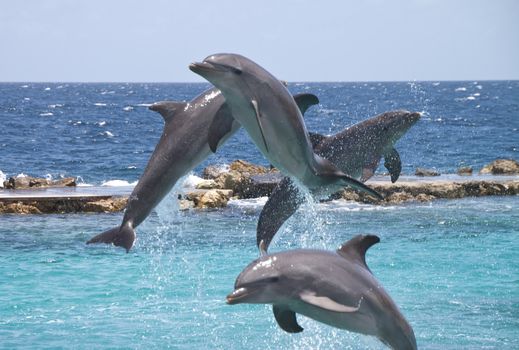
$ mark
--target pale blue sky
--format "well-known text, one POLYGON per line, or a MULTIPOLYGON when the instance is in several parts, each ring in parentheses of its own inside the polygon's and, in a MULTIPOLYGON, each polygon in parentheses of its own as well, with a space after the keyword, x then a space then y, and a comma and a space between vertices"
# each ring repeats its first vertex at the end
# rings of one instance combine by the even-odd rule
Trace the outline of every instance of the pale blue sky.
POLYGON ((235 52, 250 57, 281 79, 292 81, 370 81, 519 79, 519 0, 334 0, 330 1, 274 0, 176 0, 0 0, 0 81, 130 81, 171 82, 204 81, 187 69, 189 63, 216 52, 235 52))

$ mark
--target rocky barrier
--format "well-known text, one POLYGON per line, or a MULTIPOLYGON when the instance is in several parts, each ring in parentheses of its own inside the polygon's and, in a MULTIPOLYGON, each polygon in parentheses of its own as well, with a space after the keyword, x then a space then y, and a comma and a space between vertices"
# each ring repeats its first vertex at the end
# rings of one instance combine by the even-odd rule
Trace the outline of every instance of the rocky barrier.
MULTIPOLYGON (((413 201, 425 202, 437 199, 457 199, 467 197, 519 195, 519 163, 512 160, 496 160, 482 169, 480 177, 471 177, 472 169, 462 168, 457 179, 442 179, 436 171, 420 170, 415 177, 403 177, 394 184, 389 181, 389 176, 368 181, 367 184, 384 196, 384 200, 378 201, 368 195, 347 189, 335 194, 331 199, 341 199, 381 205, 395 204, 413 201), (481 176, 487 174, 497 176, 481 176)), ((224 170, 211 166, 205 169, 202 175, 204 179, 197 184, 195 188, 186 191, 180 195, 180 208, 184 210, 193 208, 198 209, 210 209, 226 207, 230 199, 242 199, 268 196, 283 177, 277 170, 264 167, 237 160, 224 170)), ((124 209, 127 201, 127 196, 111 195, 48 196, 44 197, 32 196, 8 196, 0 190, 0 213, 33 214, 91 212, 116 212, 124 209)), ((19 194, 25 190, 10 190, 19 194)))
POLYGON ((12 197, 4 198, 0 197, 0 214, 46 214, 67 213, 90 212, 114 212, 121 211, 125 208, 127 201, 127 197, 121 196, 92 196, 70 197, 36 197, 20 198, 12 197))

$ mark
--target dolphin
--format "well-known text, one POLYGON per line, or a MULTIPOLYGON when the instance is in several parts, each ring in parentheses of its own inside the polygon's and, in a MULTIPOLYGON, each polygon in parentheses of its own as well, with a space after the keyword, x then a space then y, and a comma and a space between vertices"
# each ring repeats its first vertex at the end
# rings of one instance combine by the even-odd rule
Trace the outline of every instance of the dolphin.
MULTIPOLYGON (((385 159, 384 165, 388 169, 393 183, 398 179, 402 168, 400 157, 394 145, 420 118, 420 113, 398 110, 381 114, 358 123, 332 136, 326 136, 310 133, 315 152, 320 156, 329 160, 345 173, 363 182, 369 179, 378 167, 381 156, 385 159)), ((303 196, 289 178, 285 177, 273 191, 261 212, 257 227, 257 244, 261 251, 265 254, 271 241, 284 222, 291 217, 305 200, 303 196)), ((334 188, 325 187, 311 192, 321 197, 327 197, 334 193, 334 188)))
POLYGON ((228 304, 250 303, 255 304, 272 304, 275 319, 280 327, 288 333, 297 333, 304 330, 297 322, 296 312, 331 326, 376 337, 391 348, 401 350, 418 349, 413 330, 389 295, 375 278, 366 263, 365 254, 368 248, 379 242, 379 237, 372 235, 359 235, 346 242, 335 252, 305 249, 287 251, 263 256, 249 264, 239 275, 236 280, 234 290, 226 299, 228 304))
MULTIPOLYGON (((223 95, 218 89, 212 88, 205 91, 189 102, 182 102, 166 101, 154 103, 148 109, 160 113, 164 119, 165 123, 163 132, 138 183, 129 197, 128 202, 121 225, 106 231, 90 239, 86 244, 97 243, 111 243, 125 248, 127 252, 132 248, 136 237, 135 228, 145 220, 153 209, 173 187, 178 180, 202 162, 239 129, 240 125, 233 117, 223 95)), ((318 99, 314 94, 301 94, 293 96, 304 112, 309 106, 320 103, 318 99)))
POLYGON ((314 153, 311 144, 310 139, 300 112, 290 93, 282 83, 259 65, 247 58, 236 54, 216 54, 208 57, 202 62, 190 64, 190 69, 205 78, 221 90, 233 115, 245 129, 255 144, 270 163, 286 175, 293 177, 310 189, 320 188, 328 186, 337 187, 349 186, 366 192, 378 198, 382 198, 379 194, 362 183, 345 174, 329 161, 314 153))

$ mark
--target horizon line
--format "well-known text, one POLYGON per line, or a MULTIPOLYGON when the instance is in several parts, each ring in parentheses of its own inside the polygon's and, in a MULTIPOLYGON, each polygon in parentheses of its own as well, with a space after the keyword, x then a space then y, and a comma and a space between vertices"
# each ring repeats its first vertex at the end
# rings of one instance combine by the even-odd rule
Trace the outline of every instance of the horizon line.
MULTIPOLYGON (((416 79, 412 80, 352 80, 336 81, 332 80, 300 81, 288 81, 286 82, 296 84, 299 83, 408 83, 423 82, 427 83, 442 82, 494 82, 515 81, 519 81, 519 78, 511 78, 509 79, 447 79, 429 80, 431 79, 419 80, 416 79)), ((21 81, 16 80, 14 81, 0 81, 0 84, 19 84, 23 83, 28 84, 75 84, 79 83, 84 84, 131 84, 210 84, 210 82, 204 81, 72 81, 74 80, 68 81, 67 80, 61 81, 21 81)))

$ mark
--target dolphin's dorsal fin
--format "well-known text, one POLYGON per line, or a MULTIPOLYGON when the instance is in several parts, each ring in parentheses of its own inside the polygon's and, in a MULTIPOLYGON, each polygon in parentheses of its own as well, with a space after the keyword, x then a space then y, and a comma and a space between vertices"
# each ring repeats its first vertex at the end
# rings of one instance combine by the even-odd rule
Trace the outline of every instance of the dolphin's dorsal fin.
POLYGON ((319 100, 317 96, 313 94, 309 93, 300 93, 302 94, 297 94, 293 96, 294 99, 300 110, 302 115, 304 115, 308 108, 313 105, 319 104, 319 100))
POLYGON ((391 176, 391 179, 392 183, 396 182, 399 177, 402 168, 401 161, 398 151, 393 147, 390 151, 385 154, 384 155, 385 160, 384 165, 389 172, 391 176))
POLYGON ((314 149, 323 141, 328 137, 326 136, 318 133, 310 132, 309 131, 309 136, 312 146, 314 149))
POLYGON ((337 253, 347 259, 351 259, 359 263, 369 270, 365 260, 365 255, 367 250, 373 245, 380 241, 379 237, 375 235, 357 235, 348 241, 342 244, 341 246, 337 251, 337 253))
POLYGON ((179 110, 184 110, 187 105, 187 102, 166 101, 162 101, 153 104, 148 108, 151 110, 157 112, 163 117, 166 124, 179 110))
POLYGON ((303 331, 303 328, 297 323, 296 314, 291 310, 285 307, 278 305, 273 305, 273 312, 276 320, 279 326, 285 331, 289 333, 298 333, 303 331))
POLYGON ((266 140, 262 124, 261 119, 258 103, 256 100, 252 99, 251 102, 252 107, 253 107, 258 125, 262 138, 266 150, 268 153, 269 149, 266 140))
POLYGON ((228 105, 225 102, 219 109, 216 113, 212 121, 208 131, 208 143, 210 148, 213 153, 215 153, 221 140, 228 134, 232 131, 233 122, 237 122, 233 117, 228 105))

